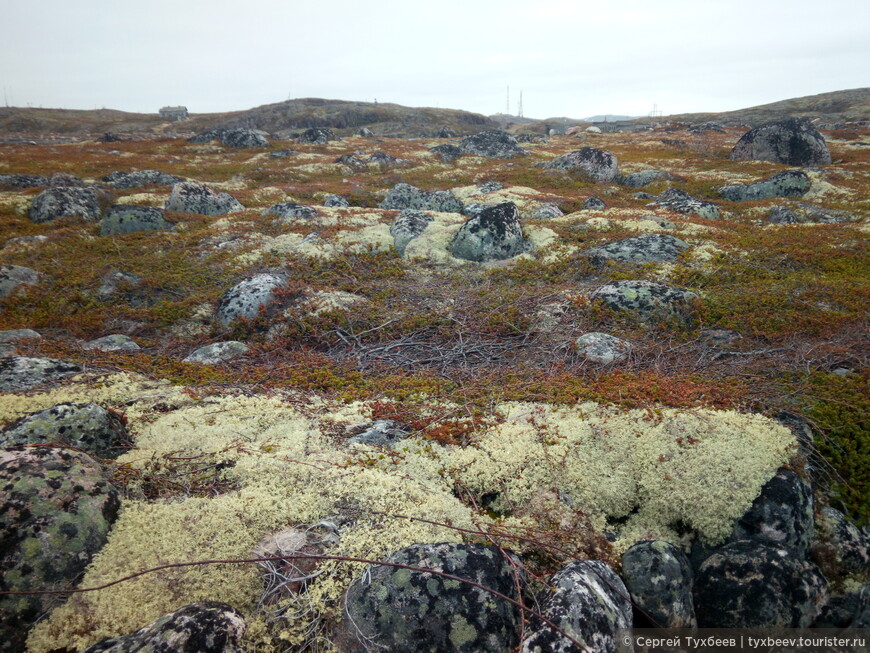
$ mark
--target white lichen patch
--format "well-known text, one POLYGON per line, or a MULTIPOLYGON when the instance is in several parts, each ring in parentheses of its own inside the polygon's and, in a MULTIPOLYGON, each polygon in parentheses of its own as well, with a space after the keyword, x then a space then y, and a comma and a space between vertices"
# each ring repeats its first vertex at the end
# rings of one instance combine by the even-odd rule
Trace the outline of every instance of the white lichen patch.
POLYGON ((344 230, 328 238, 323 238, 314 233, 306 235, 294 233, 283 234, 275 237, 259 236, 253 249, 237 256, 234 260, 238 265, 251 265, 257 262, 268 253, 286 256, 293 255, 331 260, 349 253, 387 252, 393 247, 394 241, 388 225, 378 224, 373 226, 344 230))
MULTIPOLYGON (((542 492, 556 492, 600 529, 608 518, 631 518, 618 531, 617 550, 622 551, 642 536, 679 540, 671 525, 682 522, 712 541, 721 539, 795 447, 789 430, 763 417, 705 410, 621 410, 588 404, 565 408, 536 404, 502 404, 464 449, 410 437, 387 456, 378 448, 348 446, 333 428, 370 420, 371 408, 365 403, 336 405, 314 397, 303 403, 290 394, 217 396, 199 400, 181 390, 123 375, 102 378, 104 405, 123 406, 137 447, 119 460, 146 473, 153 460, 188 460, 194 455, 222 466, 222 479, 234 488, 213 498, 187 496, 150 502, 128 497, 103 549, 88 568, 80 587, 95 586, 144 568, 186 561, 247 559, 266 534, 330 518, 343 524, 335 554, 376 560, 410 544, 462 540, 463 534, 448 527, 417 522, 405 517, 419 517, 461 528, 474 528, 473 506, 458 499, 453 489, 459 484, 476 494, 499 492, 499 508, 528 505, 542 492)), ((207 598, 228 602, 243 613, 250 626, 251 644, 266 646, 270 636, 256 605, 263 588, 254 564, 206 564, 169 569, 96 592, 76 594, 33 629, 28 650, 41 653, 65 646, 80 650, 105 637, 128 633, 176 607, 207 598)), ((321 562, 322 573, 306 587, 304 614, 282 626, 287 641, 301 649, 312 621, 340 616, 343 591, 365 563, 321 562)), ((67 389, 29 397, 31 411, 57 400, 92 396, 81 377, 67 389)), ((20 414, 3 397, 6 414, 20 414)), ((523 525, 535 518, 525 513, 523 525)))
POLYGON ((349 167, 338 163, 312 163, 301 165, 294 167, 294 171, 309 174, 331 174, 348 176, 353 174, 353 170, 349 167))
POLYGON ((806 173, 811 180, 811 185, 809 190, 803 197, 804 200, 816 201, 826 199, 845 199, 855 195, 854 191, 850 189, 837 186, 828 182, 824 178, 824 173, 819 171, 807 170, 806 173))
POLYGON ((137 193, 120 197, 115 200, 115 204, 149 206, 162 208, 165 204, 169 197, 168 193, 137 193))
POLYGON ((355 294, 343 291, 313 291, 307 295, 305 299, 300 303, 300 307, 307 311, 309 314, 316 315, 326 312, 350 310, 355 307, 368 302, 366 298, 355 294))
POLYGON ((27 197, 15 192, 0 192, 0 211, 12 211, 17 215, 22 217, 27 216, 32 198, 27 197))

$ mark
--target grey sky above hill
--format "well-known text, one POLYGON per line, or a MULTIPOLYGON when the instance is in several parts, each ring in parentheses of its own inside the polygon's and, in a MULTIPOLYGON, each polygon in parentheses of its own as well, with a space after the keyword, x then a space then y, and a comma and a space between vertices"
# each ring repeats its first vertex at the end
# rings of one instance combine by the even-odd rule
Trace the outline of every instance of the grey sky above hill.
POLYGON ((80 109, 107 108, 150 113, 165 105, 185 105, 194 113, 240 110, 293 98, 316 97, 462 109, 488 114, 506 111, 506 89, 510 85, 510 113, 514 113, 522 90, 524 115, 539 118, 558 116, 582 117, 599 113, 647 115, 656 103, 663 114, 732 110, 794 97, 870 85, 870 3, 859 0, 730 0, 586 1, 443 0, 435 4, 401 0, 245 0, 147 0, 143 2, 99 0, 0 0, 0 81, 5 105, 80 109))

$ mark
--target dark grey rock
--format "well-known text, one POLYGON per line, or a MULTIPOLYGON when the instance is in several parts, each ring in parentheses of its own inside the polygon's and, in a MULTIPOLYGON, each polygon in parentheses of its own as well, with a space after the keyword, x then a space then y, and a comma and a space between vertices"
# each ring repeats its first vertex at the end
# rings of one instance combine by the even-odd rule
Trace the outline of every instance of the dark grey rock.
POLYGON ((6 426, 0 432, 0 447, 5 449, 21 445, 41 445, 52 444, 58 446, 73 447, 100 458, 115 458, 130 448, 127 431, 120 417, 96 404, 90 403, 65 403, 25 416, 6 426))
POLYGON ((652 262, 676 262, 680 254, 691 247, 688 243, 668 234, 646 234, 641 236, 633 237, 586 250, 583 254, 591 259, 594 264, 600 266, 609 261, 632 264, 642 264, 652 262))
POLYGON ((723 198, 730 201, 744 201, 757 200, 778 197, 795 197, 802 196, 810 189, 811 181, 805 172, 798 170, 791 170, 778 173, 767 179, 754 183, 742 185, 732 185, 720 187, 718 191, 723 198))
POLYGON ((170 196, 165 205, 167 211, 186 213, 196 213, 211 216, 224 215, 243 210, 244 206, 228 193, 216 193, 204 185, 196 182, 181 182, 174 185, 170 196))
POLYGON ((29 389, 36 386, 57 381, 68 376, 82 371, 81 367, 75 364, 57 360, 44 358, 14 357, 0 358, 0 392, 16 392, 29 389))
POLYGON ((195 350, 184 359, 184 362, 214 365, 230 361, 243 355, 249 351, 249 347, 243 343, 238 341, 225 341, 206 345, 195 350))
POLYGON ((368 169, 367 163, 355 155, 349 154, 344 154, 337 158, 334 162, 349 167, 352 171, 359 172, 364 171, 368 169))
POLYGON ((377 165, 382 170, 393 168, 406 166, 410 164, 410 161, 392 156, 382 152, 376 152, 368 156, 367 163, 377 165))
POLYGON ((109 352, 112 351, 137 351, 141 348, 129 337, 122 334, 111 334, 85 343, 82 348, 86 350, 96 350, 109 352))
POLYGON ((817 525, 817 535, 819 540, 813 547, 814 554, 826 561, 832 572, 841 575, 853 574, 864 575, 870 574, 870 533, 852 523, 839 511, 831 507, 827 506, 821 509, 817 525))
POLYGON ((549 142, 548 137, 544 135, 534 134, 521 134, 516 137, 519 144, 520 143, 534 143, 545 144, 549 142))
MULTIPOLYGON (((78 580, 93 557, 105 543, 109 529, 117 515, 120 504, 117 491, 110 485, 106 471, 85 453, 49 447, 35 447, 0 451, 0 558, 0 587, 7 591, 22 591, 69 588, 78 580)), ((22 652, 29 628, 63 599, 52 595, 0 595, 0 652, 22 652)))
POLYGON ((656 169, 650 169, 624 175, 618 180, 620 184, 635 188, 639 188, 650 184, 657 181, 671 181, 676 180, 675 176, 667 172, 656 169))
POLYGON ((436 137, 441 138, 454 138, 459 136, 455 131, 451 129, 446 127, 442 127, 437 133, 436 137))
POLYGON ((549 581, 550 588, 539 601, 541 611, 544 616, 582 645, 583 650, 534 616, 527 630, 528 634, 521 645, 520 653, 579 653, 583 651, 610 653, 626 650, 617 636, 617 629, 632 627, 632 609, 628 591, 620 578, 602 561, 587 560, 573 562, 549 581))
POLYGON ((197 144, 204 144, 220 138, 224 130, 220 129, 215 129, 202 132, 188 139, 187 142, 197 144))
POLYGON ((179 177, 154 170, 143 170, 130 172, 115 171, 102 178, 102 181, 109 183, 115 188, 120 189, 127 189, 152 185, 162 185, 171 186, 184 180, 179 177))
POLYGON ((148 231, 173 230, 173 225, 165 219, 165 211, 154 207, 131 205, 113 205, 107 210, 102 219, 100 232, 101 236, 118 235, 148 231))
POLYGON ((298 154, 298 151, 291 149, 284 148, 284 149, 273 150, 268 155, 272 158, 286 158, 292 155, 298 154))
POLYGON ((40 223, 48 222, 66 216, 79 216, 89 221, 97 221, 100 216, 100 196, 97 190, 93 188, 67 187, 53 187, 43 191, 32 200, 28 213, 30 218, 33 222, 40 223))
POLYGON ((292 202, 281 202, 268 208, 263 211, 263 215, 274 215, 283 220, 297 219, 310 220, 318 215, 317 210, 313 207, 292 202))
POLYGON ((636 544, 625 552, 622 557, 623 578, 638 612, 638 621, 648 627, 681 628, 694 628, 697 624, 692 593, 693 576, 689 562, 682 550, 665 541, 644 541, 636 544))
POLYGON ((40 273, 33 269, 21 266, 11 265, 2 265, 0 268, 0 299, 4 299, 10 296, 17 291, 24 290, 24 286, 32 286, 39 283, 40 273))
POLYGON ((858 219, 855 214, 845 211, 820 207, 801 202, 797 202, 795 206, 796 213, 798 213, 800 222, 814 223, 835 224, 855 221, 858 219))
POLYGON ((546 169, 562 170, 572 173, 578 173, 597 183, 603 183, 615 181, 619 175, 617 158, 611 153, 607 151, 589 147, 585 147, 579 150, 573 151, 555 158, 544 166, 546 169))
POLYGON ((285 279, 277 274, 263 273, 242 281, 231 289, 221 298, 216 313, 216 320, 225 327, 241 318, 252 319, 258 316, 261 309, 273 302, 275 290, 284 285, 285 279))
POLYGON ((297 139, 297 142, 305 144, 324 144, 330 141, 341 140, 331 129, 325 128, 309 128, 302 133, 297 139))
POLYGON ((526 243, 523 237, 519 212, 515 204, 508 202, 483 209, 477 216, 468 219, 456 234, 449 246, 450 253, 457 258, 479 262, 509 259, 526 251, 526 243))
POLYGON ((488 130, 464 137, 457 146, 462 153, 491 158, 510 158, 527 155, 527 151, 520 147, 514 137, 501 130, 488 130))
POLYGON ((78 187, 82 188, 87 186, 83 179, 75 175, 68 173, 59 172, 53 174, 49 180, 49 185, 56 188, 65 187, 78 187))
POLYGON ((409 209, 426 210, 438 212, 461 213, 463 209, 463 203, 448 191, 442 191, 428 192, 404 183, 399 183, 388 191, 386 198, 379 204, 379 208, 386 209, 409 209))
POLYGON ((631 194, 632 198, 640 200, 652 200, 656 199, 656 196, 646 192, 639 192, 631 194))
POLYGON ((575 341, 578 350, 586 359, 603 365, 621 361, 626 359, 631 350, 631 344, 627 341, 606 333, 596 332, 591 332, 578 337, 575 341))
POLYGON ((220 136, 221 144, 227 147, 240 148, 261 147, 265 147, 269 146, 269 142, 262 133, 255 130, 242 128, 226 129, 220 136))
POLYGON ((31 329, 14 329, 0 331, 0 343, 4 344, 7 343, 19 342, 25 340, 36 339, 40 339, 41 337, 39 333, 31 329))
MULTIPOLYGON (((355 580, 347 592, 344 618, 339 626, 338 649, 344 653, 363 653, 375 646, 384 651, 415 653, 509 653, 518 643, 519 610, 483 589, 428 572, 402 569, 385 564, 370 566, 360 579, 355 580)), ((385 562, 406 565, 444 573, 471 581, 511 597, 516 597, 517 574, 522 585, 526 580, 516 558, 511 563, 497 547, 451 543, 436 544, 417 544, 390 555, 385 562)))
POLYGON ((771 210, 768 216, 768 222, 775 224, 794 224, 799 222, 797 214, 788 208, 783 206, 774 206, 771 210))
POLYGON ((471 217, 475 217, 479 215, 482 211, 491 206, 487 204, 481 203, 472 203, 464 206, 461 214, 471 217))
POLYGON ((766 483, 748 511, 736 521, 730 541, 750 540, 793 549, 802 555, 806 555, 813 537, 813 495, 810 483, 790 469, 780 468, 775 476, 766 483))
POLYGON ((695 607, 699 628, 742 628, 765 627, 806 628, 814 621, 828 597, 828 583, 815 565, 805 560, 793 550, 752 541, 740 541, 726 545, 707 558, 698 571, 694 587, 695 607))
POLYGON ((795 166, 827 165, 831 163, 831 156, 824 138, 808 120, 793 118, 767 123, 751 130, 742 136, 733 149, 729 156, 732 160, 751 160, 770 161, 795 166))
POLYGON ((712 121, 708 121, 703 123, 692 125, 687 129, 690 133, 703 133, 708 131, 725 132, 724 126, 719 123, 712 121))
POLYGON ((181 608, 160 618, 132 634, 104 640, 86 649, 83 653, 243 653, 247 650, 242 642, 247 626, 242 615, 229 605, 214 601, 202 601, 181 608))
POLYGON ((97 295, 103 298, 108 298, 116 294, 124 287, 128 289, 136 288, 142 285, 145 279, 141 276, 116 270, 112 270, 105 274, 101 280, 101 285, 97 290, 97 295))
POLYGON ((591 296, 591 300, 601 300, 605 305, 614 310, 627 312, 633 314, 642 321, 649 321, 659 319, 685 321, 689 319, 698 301, 698 297, 694 292, 657 282, 642 280, 626 280, 609 283, 597 289, 591 296))
POLYGON ((49 186, 49 179, 43 176, 24 174, 2 174, 0 177, 0 187, 6 187, 19 189, 44 186, 49 186))
POLYGON ((504 185, 499 182, 493 181, 489 181, 482 184, 478 187, 478 193, 482 194, 486 194, 499 191, 503 189, 504 185))
POLYGON ((656 197, 655 205, 680 213, 689 215, 693 214, 703 218, 716 220, 720 217, 719 208, 714 203, 696 199, 686 192, 676 188, 669 188, 656 197))
POLYGON ((404 256, 405 248, 410 241, 417 237, 426 229, 432 218, 424 213, 419 211, 404 209, 390 227, 390 233, 394 239, 394 245, 400 256, 404 256))
POLYGON ((370 138, 374 136, 374 134, 369 128, 365 127, 361 127, 357 132, 357 135, 363 137, 370 138))
POLYGON ((539 206, 535 209, 529 219, 538 220, 547 220, 563 216, 564 214, 560 208, 556 205, 551 203, 547 203, 539 206))
POLYGON ((870 628, 870 585, 865 585, 861 589, 838 596, 832 596, 812 625, 813 628, 870 628))
POLYGON ((450 163, 463 154, 462 150, 458 146, 451 144, 443 144, 430 148, 429 151, 439 156, 443 163, 450 163))
POLYGON ((604 210, 607 208, 605 202, 600 199, 596 197, 592 196, 585 200, 581 210, 604 210))
POLYGON ((408 437, 412 431, 411 427, 391 419, 381 419, 352 428, 353 435, 348 439, 349 443, 373 446, 387 446, 392 447, 408 437))
POLYGON ((350 205, 348 200, 344 197, 340 195, 334 194, 329 194, 324 198, 323 202, 323 206, 330 207, 349 207, 350 205))

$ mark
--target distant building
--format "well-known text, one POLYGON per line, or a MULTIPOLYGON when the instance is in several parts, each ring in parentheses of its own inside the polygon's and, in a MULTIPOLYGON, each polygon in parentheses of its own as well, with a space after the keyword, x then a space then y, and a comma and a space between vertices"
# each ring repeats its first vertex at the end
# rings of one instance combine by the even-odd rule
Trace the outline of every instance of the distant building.
POLYGON ((188 109, 184 106, 167 107, 160 108, 159 113, 160 117, 167 120, 178 121, 189 119, 188 109))

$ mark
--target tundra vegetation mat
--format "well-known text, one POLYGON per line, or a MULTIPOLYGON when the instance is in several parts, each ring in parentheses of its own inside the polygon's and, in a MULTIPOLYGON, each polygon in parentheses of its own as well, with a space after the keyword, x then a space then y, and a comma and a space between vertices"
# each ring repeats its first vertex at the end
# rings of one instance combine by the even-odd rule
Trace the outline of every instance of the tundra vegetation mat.
MULTIPOLYGON (((0 175, 73 175, 100 188, 98 203, 164 208, 173 187, 153 184, 126 189, 100 180, 114 171, 157 170, 231 194, 244 208, 219 216, 165 211, 170 228, 104 235, 103 223, 70 216, 34 223, 27 211, 45 186, 0 189, 0 263, 34 269, 40 276, 0 299, 0 330, 33 329, 42 336, 6 345, 6 355, 60 359, 85 370, 59 385, 0 395, 0 423, 65 402, 95 402, 113 410, 129 428, 131 449, 118 459, 114 482, 122 494, 121 517, 81 583, 92 587, 149 566, 203 559, 246 558, 267 532, 342 517, 341 556, 376 559, 416 542, 500 539, 530 556, 543 578, 573 556, 613 561, 633 542, 653 538, 678 542, 690 531, 709 542, 720 540, 779 466, 796 462, 789 433, 758 421, 786 414, 808 420, 816 439, 810 460, 832 503, 860 524, 870 525, 870 388, 867 308, 870 304, 870 129, 825 132, 833 163, 804 170, 812 184, 802 196, 726 202, 716 188, 759 181, 792 167, 728 157, 744 130, 581 134, 520 143, 529 154, 506 159, 465 154, 447 162, 429 149, 458 139, 364 138, 348 134, 322 145, 272 140, 268 146, 241 149, 181 140, 84 141, 59 145, 0 145, 0 175), (390 229, 401 211, 378 206, 400 182, 427 191, 449 191, 465 205, 515 203, 527 251, 509 259, 479 263, 453 257, 449 244, 467 216, 422 208, 428 226, 399 253, 390 229), (613 283, 650 281, 692 291, 682 311, 643 314, 615 309, 598 290, 613 283), (584 146, 615 154, 621 175, 655 169, 668 173, 640 188, 540 166, 584 146), (646 234, 671 235, 689 246, 665 260, 635 262, 587 255, 587 251, 646 234), (266 303, 241 320, 220 320, 221 299, 239 283, 265 273, 280 279, 266 303), (389 419, 405 427, 406 443, 392 448, 348 445, 354 426, 389 419), (719 207, 717 219, 650 204, 671 186, 719 207), (248 348, 230 361, 206 364, 184 360, 201 346, 236 340, 248 348), (593 332, 623 340, 615 356, 591 354, 578 339, 593 332), (113 333, 128 336, 139 348, 109 351, 82 345, 113 333), (734 478, 733 493, 718 500, 703 488, 709 477, 734 478), (768 221, 775 206, 792 210, 793 224, 768 221), (283 202, 313 207, 280 215, 265 210, 283 202), (350 206, 325 206, 329 195, 342 195, 350 206), (604 208, 582 208, 593 195, 604 208), (573 508, 558 499, 573 492, 573 508)), ((261 578, 251 564, 168 570, 159 580, 131 581, 97 593, 75 595, 32 631, 31 650, 78 649, 134 629, 187 601, 221 598, 247 615, 251 640, 293 650, 329 648, 329 623, 341 613, 340 596, 362 564, 332 559, 298 597, 263 608, 261 578)))

